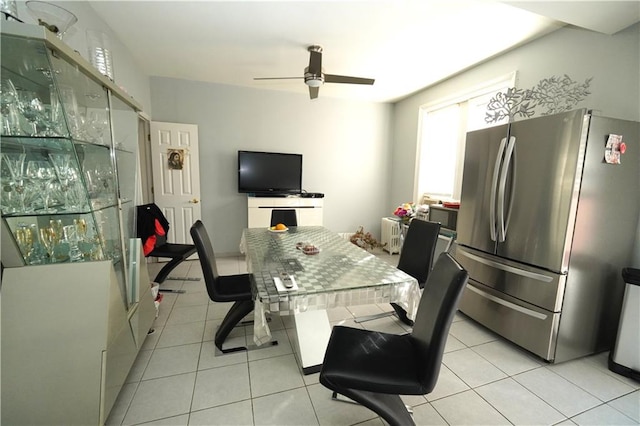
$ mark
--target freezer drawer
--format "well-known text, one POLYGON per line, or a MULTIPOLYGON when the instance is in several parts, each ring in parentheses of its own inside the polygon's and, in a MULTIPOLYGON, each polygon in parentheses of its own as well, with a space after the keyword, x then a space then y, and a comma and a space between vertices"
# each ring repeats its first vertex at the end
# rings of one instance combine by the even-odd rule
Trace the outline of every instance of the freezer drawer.
POLYGON ((520 346, 548 361, 554 361, 560 315, 523 302, 469 279, 459 305, 459 310, 481 324, 520 346))
POLYGON ((559 312, 562 307, 567 275, 554 273, 480 252, 466 247, 457 246, 455 257, 457 261, 468 271, 470 278, 500 292, 549 311, 559 312))

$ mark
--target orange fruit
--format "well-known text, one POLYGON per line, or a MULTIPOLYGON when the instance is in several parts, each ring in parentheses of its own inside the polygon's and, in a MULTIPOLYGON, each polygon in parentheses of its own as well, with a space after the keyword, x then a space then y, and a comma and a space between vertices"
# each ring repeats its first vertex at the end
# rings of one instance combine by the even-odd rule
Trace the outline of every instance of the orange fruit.
POLYGON ((284 230, 288 228, 283 224, 281 223, 278 223, 275 227, 276 230, 284 230))

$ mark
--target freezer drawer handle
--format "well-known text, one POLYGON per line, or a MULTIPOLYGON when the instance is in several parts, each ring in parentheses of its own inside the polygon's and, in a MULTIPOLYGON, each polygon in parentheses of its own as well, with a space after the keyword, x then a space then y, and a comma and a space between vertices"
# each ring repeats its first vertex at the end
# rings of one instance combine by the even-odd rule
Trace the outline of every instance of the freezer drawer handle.
POLYGON ((553 277, 524 270, 497 262, 493 261, 477 256, 459 248, 458 247, 458 252, 471 259, 483 264, 497 268, 502 270, 529 278, 544 282, 551 282, 553 279, 553 277))
POLYGON ((470 284, 467 284, 467 288, 472 291, 487 299, 504 306, 540 320, 547 320, 547 315, 532 310, 515 304, 504 300, 483 291, 475 287, 470 284))

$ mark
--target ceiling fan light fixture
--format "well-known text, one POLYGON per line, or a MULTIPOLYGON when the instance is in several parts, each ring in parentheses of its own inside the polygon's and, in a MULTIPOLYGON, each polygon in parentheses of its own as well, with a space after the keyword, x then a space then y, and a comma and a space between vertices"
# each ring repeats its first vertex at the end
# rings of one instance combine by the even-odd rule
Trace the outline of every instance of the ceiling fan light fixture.
POLYGON ((314 77, 306 78, 305 76, 305 84, 306 84, 310 87, 320 87, 323 83, 323 79, 320 77, 314 77))
POLYGON ((322 74, 319 75, 309 72, 308 66, 305 70, 304 78, 305 84, 309 86, 310 87, 320 87, 324 82, 324 78, 322 74))

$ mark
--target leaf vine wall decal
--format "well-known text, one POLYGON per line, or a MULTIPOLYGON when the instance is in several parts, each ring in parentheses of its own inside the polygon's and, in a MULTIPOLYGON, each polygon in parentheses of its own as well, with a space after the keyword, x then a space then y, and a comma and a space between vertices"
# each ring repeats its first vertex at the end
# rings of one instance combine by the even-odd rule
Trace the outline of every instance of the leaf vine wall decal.
POLYGON ((506 92, 498 92, 488 103, 484 122, 495 123, 507 117, 511 123, 516 117, 525 118, 533 116, 537 107, 543 108, 541 115, 548 115, 572 109, 590 94, 589 88, 592 78, 588 78, 582 83, 578 83, 565 74, 561 77, 555 76, 543 79, 534 87, 530 89, 509 88, 506 92))

